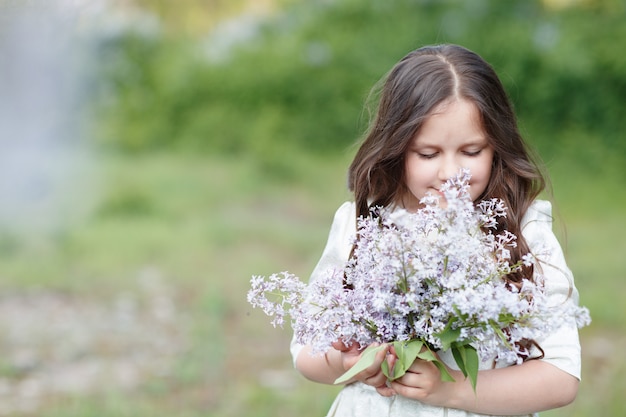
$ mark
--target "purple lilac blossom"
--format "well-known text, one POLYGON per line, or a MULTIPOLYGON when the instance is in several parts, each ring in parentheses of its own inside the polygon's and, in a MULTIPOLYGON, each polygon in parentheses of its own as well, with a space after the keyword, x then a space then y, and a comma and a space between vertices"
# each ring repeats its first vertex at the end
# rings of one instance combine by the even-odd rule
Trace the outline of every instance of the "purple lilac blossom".
POLYGON ((573 318, 580 328, 590 321, 588 311, 571 303, 557 306, 550 305, 544 292, 541 277, 536 277, 535 281, 523 280, 520 288, 508 284, 504 277, 525 265, 535 265, 537 257, 527 253, 518 264, 510 264, 510 249, 516 245, 516 236, 508 231, 493 234, 499 218, 506 216, 506 208, 501 200, 494 199, 482 201, 475 205, 469 195, 469 172, 463 171, 441 187, 447 204, 441 207, 436 197, 428 195, 421 200, 423 208, 410 215, 404 224, 394 224, 388 209, 379 207, 373 208, 370 216, 359 218, 354 253, 343 269, 332 270, 307 286, 294 275, 287 272, 272 275, 267 279, 257 276, 252 278, 248 301, 273 317, 272 325, 282 325, 285 315, 289 313, 297 342, 312 346, 313 353, 325 352, 334 341, 341 340, 347 345, 355 342, 364 347, 374 342, 380 343, 418 339, 425 341, 434 349, 441 349, 443 345, 440 335, 446 328, 459 329, 458 343, 474 345, 482 361, 494 358, 507 364, 520 363, 529 353, 522 342, 538 338, 549 333, 573 318), (276 302, 269 301, 268 294, 278 297, 276 302))

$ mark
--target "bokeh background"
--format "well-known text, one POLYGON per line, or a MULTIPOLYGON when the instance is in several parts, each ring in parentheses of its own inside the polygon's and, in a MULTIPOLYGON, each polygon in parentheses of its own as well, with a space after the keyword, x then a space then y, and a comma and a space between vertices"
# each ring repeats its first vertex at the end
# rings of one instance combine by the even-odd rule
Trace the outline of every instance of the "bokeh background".
POLYGON ((324 416, 338 388, 310 383, 293 371, 288 350, 291 331, 272 328, 265 316, 245 303, 250 276, 288 270, 306 279, 322 251, 334 211, 347 198, 346 169, 367 123, 369 91, 406 52, 426 44, 449 42, 472 48, 494 65, 514 103, 524 135, 542 157, 552 178, 557 231, 565 250, 584 304, 590 308, 594 322, 581 332, 584 359, 583 380, 576 403, 545 416, 625 416, 626 330, 626 191, 626 3, 622 0, 90 0, 0 0, 0 416, 204 416, 324 416))

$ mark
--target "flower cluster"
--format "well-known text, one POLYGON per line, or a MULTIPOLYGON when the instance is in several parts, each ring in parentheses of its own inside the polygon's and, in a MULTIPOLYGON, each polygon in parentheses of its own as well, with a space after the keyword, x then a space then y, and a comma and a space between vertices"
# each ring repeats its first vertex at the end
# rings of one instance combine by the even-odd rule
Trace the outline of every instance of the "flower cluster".
POLYGON ((469 195, 469 172, 463 171, 441 188, 446 204, 441 206, 435 196, 427 195, 421 202, 423 207, 416 212, 394 217, 394 212, 381 208, 373 209, 370 216, 359 218, 354 254, 342 270, 334 270, 305 286, 291 273, 274 274, 268 280, 255 276, 247 299, 252 305, 262 307, 266 313, 275 316, 274 325, 282 323, 287 304, 297 342, 312 346, 314 352, 324 352, 336 340, 367 346, 373 343, 406 343, 418 340, 422 350, 452 349, 459 368, 475 382, 478 358, 469 364, 458 358, 476 355, 482 360, 495 359, 509 364, 518 363, 530 355, 526 342, 547 334, 573 318, 580 327, 589 321, 588 311, 571 303, 551 305, 543 290, 541 279, 525 280, 515 286, 504 278, 524 265, 532 265, 537 259, 529 253, 516 264, 511 263, 510 249, 516 245, 516 236, 506 231, 495 233, 498 218, 506 215, 506 208, 500 200, 487 200, 474 205, 469 195), (265 296, 271 293, 278 295, 278 302, 272 302, 265 296))

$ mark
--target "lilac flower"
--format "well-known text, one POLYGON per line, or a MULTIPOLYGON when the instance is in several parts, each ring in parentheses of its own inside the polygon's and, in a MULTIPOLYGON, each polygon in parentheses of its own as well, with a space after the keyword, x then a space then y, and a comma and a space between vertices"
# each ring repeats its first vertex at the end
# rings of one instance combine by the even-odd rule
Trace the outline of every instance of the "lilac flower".
MULTIPOLYGON (((273 317, 272 324, 282 325, 286 314, 290 314, 296 340, 300 343, 311 345, 313 353, 326 351, 333 342, 341 339, 346 345, 355 342, 364 347, 376 342, 409 343, 417 340, 430 350, 449 349, 463 353, 458 356, 475 355, 483 360, 495 359, 508 364, 519 363, 529 355, 525 342, 554 331, 566 321, 573 319, 580 328, 590 321, 588 311, 570 303, 557 306, 550 305, 540 278, 533 282, 524 279, 518 288, 507 283, 504 277, 525 265, 533 265, 537 258, 530 254, 524 255, 519 263, 511 264, 510 249, 516 246, 516 236, 507 231, 494 234, 499 217, 506 217, 506 208, 500 199, 486 200, 474 205, 469 195, 469 172, 463 171, 440 188, 448 204, 442 208, 435 197, 428 195, 421 200, 423 208, 395 222, 388 208, 373 208, 370 216, 358 218, 354 254, 342 270, 332 270, 307 286, 296 277, 286 272, 271 275, 268 279, 256 276, 252 278, 248 301, 273 317), (277 297, 277 301, 269 301, 268 295, 277 297)), ((459 368, 476 383, 477 365, 457 361, 459 368)))

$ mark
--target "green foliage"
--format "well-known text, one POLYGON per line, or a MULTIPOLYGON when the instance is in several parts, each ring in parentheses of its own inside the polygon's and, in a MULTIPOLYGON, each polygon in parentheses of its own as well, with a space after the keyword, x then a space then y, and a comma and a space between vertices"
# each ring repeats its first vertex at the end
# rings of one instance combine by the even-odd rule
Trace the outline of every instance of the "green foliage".
POLYGON ((366 128, 368 113, 361 110, 371 88, 406 52, 425 44, 447 42, 463 44, 484 56, 498 71, 514 102, 526 133, 544 154, 552 155, 569 140, 562 131, 593 132, 606 147, 626 156, 626 145, 620 139, 626 123, 620 112, 626 91, 626 56, 617 51, 615 45, 626 44, 625 10, 616 6, 574 7, 558 11, 546 10, 539 2, 457 1, 391 0, 387 2, 345 0, 336 2, 298 2, 276 17, 259 25, 255 37, 229 49, 227 56, 212 59, 208 52, 216 37, 190 38, 172 31, 147 35, 129 31, 100 44, 104 78, 102 91, 108 92, 102 106, 100 143, 130 151, 182 148, 193 151, 250 154, 274 167, 289 149, 303 149, 310 152, 342 151, 352 144, 366 128))

